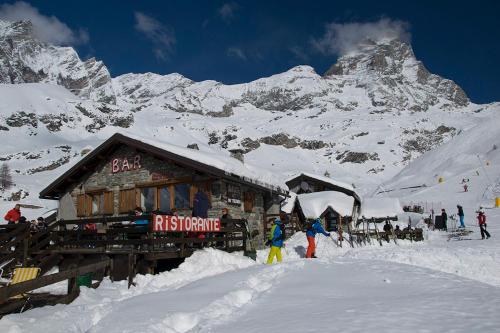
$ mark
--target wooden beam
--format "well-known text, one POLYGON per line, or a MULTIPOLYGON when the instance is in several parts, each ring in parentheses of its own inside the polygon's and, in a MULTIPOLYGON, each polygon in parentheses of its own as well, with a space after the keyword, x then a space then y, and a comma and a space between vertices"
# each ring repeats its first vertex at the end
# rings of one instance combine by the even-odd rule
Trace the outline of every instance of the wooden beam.
POLYGON ((107 259, 97 263, 76 268, 44 276, 31 280, 11 285, 6 287, 0 288, 0 304, 6 302, 10 297, 33 290, 52 284, 85 274, 86 273, 93 272, 104 269, 110 265, 111 260, 107 259))

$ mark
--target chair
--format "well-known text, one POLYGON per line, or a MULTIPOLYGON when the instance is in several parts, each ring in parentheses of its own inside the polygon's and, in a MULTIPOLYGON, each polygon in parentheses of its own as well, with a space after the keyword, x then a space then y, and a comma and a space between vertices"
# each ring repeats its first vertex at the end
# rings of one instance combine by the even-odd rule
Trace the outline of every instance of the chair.
MULTIPOLYGON (((12 279, 9 285, 13 285, 19 283, 27 281, 32 280, 38 277, 41 271, 41 269, 37 267, 19 267, 14 269, 12 279)), ((25 300, 25 302, 19 312, 23 312, 27 304, 31 304, 30 301, 31 295, 23 293, 12 297, 13 299, 17 299, 21 298, 25 300)))
POLYGON ((4 273, 5 266, 6 267, 16 258, 12 258, 0 264, 0 279, 1 279, 4 273))

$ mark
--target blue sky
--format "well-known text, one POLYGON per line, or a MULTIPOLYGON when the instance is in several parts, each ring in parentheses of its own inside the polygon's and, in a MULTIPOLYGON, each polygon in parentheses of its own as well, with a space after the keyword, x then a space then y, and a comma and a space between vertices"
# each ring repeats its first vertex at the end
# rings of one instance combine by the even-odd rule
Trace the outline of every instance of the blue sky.
POLYGON ((500 28, 499 19, 500 5, 495 1, 479 1, 464 3, 453 1, 231 1, 80 1, 49 1, 27 1, 23 3, 11 1, 0 1, 0 17, 7 15, 34 17, 44 28, 39 31, 45 38, 56 43, 75 47, 83 59, 92 56, 104 61, 113 76, 131 72, 153 72, 163 74, 177 72, 196 81, 211 79, 230 84, 244 82, 278 73, 300 64, 309 64, 321 75, 334 63, 342 50, 337 47, 316 48, 313 41, 330 42, 328 33, 334 27, 341 27, 336 33, 346 33, 345 26, 378 22, 382 19, 402 29, 405 35, 410 36, 412 45, 417 57, 432 72, 456 81, 475 103, 500 102, 500 28))

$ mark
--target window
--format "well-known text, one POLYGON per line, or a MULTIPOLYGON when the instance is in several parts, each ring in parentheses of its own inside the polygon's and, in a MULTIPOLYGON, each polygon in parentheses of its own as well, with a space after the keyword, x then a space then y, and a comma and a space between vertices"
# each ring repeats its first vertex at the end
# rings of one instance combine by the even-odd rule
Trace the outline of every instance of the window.
POLYGON ((91 213, 94 215, 102 214, 104 206, 104 194, 102 193, 98 193, 100 194, 95 194, 91 195, 92 201, 91 209, 91 213))
POLYGON ((107 214, 112 215, 114 212, 114 193, 111 191, 107 191, 105 192, 85 194, 78 195, 77 200, 77 217, 83 217, 95 215, 102 215, 107 214))
POLYGON ((213 182, 210 187, 210 191, 214 197, 218 197, 217 198, 221 196, 221 184, 218 182, 213 182))
POLYGON ((171 192, 169 187, 164 187, 159 189, 159 207, 160 211, 165 212, 170 211, 171 207, 171 192))
MULTIPOLYGON (((158 210, 162 212, 168 212, 175 208, 180 209, 187 209, 193 207, 193 198, 198 188, 198 184, 194 185, 186 183, 176 183, 174 184, 157 186, 153 187, 142 187, 137 190, 138 196, 137 206, 138 204, 147 212, 158 210)), ((132 199, 128 193, 124 193, 129 190, 122 190, 120 193, 120 207, 121 212, 128 212, 125 208, 132 199)), ((203 183, 203 186, 209 186, 203 183)))
POLYGON ((155 204, 155 194, 156 188, 147 187, 141 189, 141 193, 140 200, 141 206, 147 213, 156 209, 155 204))
POLYGON ((255 198, 255 193, 250 191, 248 191, 244 193, 244 211, 247 212, 252 212, 254 206, 255 198))
POLYGON ((189 184, 178 184, 174 185, 174 204, 175 208, 189 208, 190 206, 190 188, 189 184))
POLYGON ((237 185, 227 184, 227 199, 228 203, 237 204, 237 205, 241 204, 241 191, 240 186, 237 185))

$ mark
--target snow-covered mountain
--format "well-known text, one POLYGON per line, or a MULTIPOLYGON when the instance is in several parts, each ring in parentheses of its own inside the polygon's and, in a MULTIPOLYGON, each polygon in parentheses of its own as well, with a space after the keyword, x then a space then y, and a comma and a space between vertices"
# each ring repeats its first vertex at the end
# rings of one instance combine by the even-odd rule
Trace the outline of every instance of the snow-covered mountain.
POLYGON ((115 103, 115 97, 112 89, 110 73, 101 61, 96 61, 94 57, 83 62, 72 47, 60 47, 49 45, 38 40, 33 35, 33 26, 30 21, 6 22, 0 20, 0 83, 36 83, 40 82, 61 85, 81 97, 109 103, 115 103))
MULTIPOLYGON (((159 141, 185 146, 195 142, 201 150, 229 156, 229 150, 238 149, 244 153, 245 162, 273 172, 282 180, 298 170, 328 175, 356 185, 361 192, 370 193, 382 182, 387 182, 415 159, 475 127, 500 111, 500 104, 478 105, 470 102, 464 91, 453 82, 430 73, 415 57, 410 45, 396 40, 384 40, 365 45, 359 52, 341 57, 322 77, 309 66, 299 66, 282 73, 248 83, 227 85, 214 81, 195 82, 178 74, 125 74, 112 79, 103 63, 92 59, 81 61, 73 48, 48 45, 33 38, 30 22, 0 23, 0 83, 0 131, 0 138, 5 143, 0 153, 0 160, 9 164, 14 171, 15 189, 1 195, 5 198, 36 201, 38 191, 82 155, 87 148, 95 146, 116 131, 129 132, 159 141)), ((487 154, 486 147, 478 147, 478 154, 487 154)))

